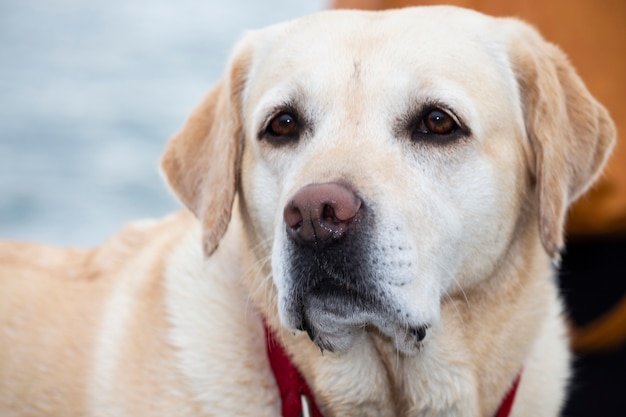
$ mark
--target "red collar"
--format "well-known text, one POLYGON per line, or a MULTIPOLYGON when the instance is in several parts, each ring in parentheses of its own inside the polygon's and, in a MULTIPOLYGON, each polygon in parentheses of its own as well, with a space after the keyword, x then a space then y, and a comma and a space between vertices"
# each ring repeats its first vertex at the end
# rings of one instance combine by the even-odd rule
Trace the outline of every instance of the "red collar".
MULTIPOLYGON (((267 326, 265 328, 267 350, 269 361, 277 383, 280 392, 282 404, 282 417, 323 417, 316 404, 311 390, 303 377, 293 364, 283 349, 279 342, 273 335, 267 326)), ((521 372, 519 373, 512 386, 501 404, 495 417, 508 417, 511 411, 521 377, 521 372)))
POLYGON ((522 371, 520 371, 509 390, 502 403, 501 404, 495 417, 509 417, 516 395, 522 374, 522 371))
POLYGON ((279 389, 282 403, 282 417, 323 417, 316 404, 312 393, 305 380, 300 373, 292 363, 279 342, 266 325, 265 329, 267 350, 270 364, 279 389))

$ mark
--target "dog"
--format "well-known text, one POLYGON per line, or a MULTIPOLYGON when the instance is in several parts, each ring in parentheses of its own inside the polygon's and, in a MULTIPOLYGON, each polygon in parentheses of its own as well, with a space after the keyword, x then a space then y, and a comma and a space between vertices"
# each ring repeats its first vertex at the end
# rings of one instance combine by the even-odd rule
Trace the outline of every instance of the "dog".
POLYGON ((615 129, 607 112, 590 94, 562 52, 526 24, 511 18, 495 18, 455 7, 434 6, 378 12, 328 11, 246 34, 235 49, 224 78, 213 87, 165 149, 161 168, 171 188, 187 209, 160 220, 132 223, 100 247, 88 250, 54 248, 8 241, 0 246, 0 415, 18 416, 279 416, 285 407, 268 354, 272 347, 282 350, 313 394, 304 398, 324 416, 494 416, 513 389, 512 416, 557 416, 564 402, 570 371, 567 332, 555 279, 567 209, 597 178, 615 141, 615 129))

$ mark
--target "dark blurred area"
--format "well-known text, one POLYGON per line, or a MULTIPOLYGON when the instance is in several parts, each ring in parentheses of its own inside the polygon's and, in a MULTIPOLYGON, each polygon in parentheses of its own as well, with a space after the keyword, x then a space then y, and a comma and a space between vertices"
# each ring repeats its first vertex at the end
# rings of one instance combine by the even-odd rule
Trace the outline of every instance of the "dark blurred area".
POLYGON ((568 403, 563 415, 572 417, 579 416, 626 416, 626 398, 624 391, 626 384, 626 344, 621 337, 626 327, 625 305, 623 299, 626 288, 626 239, 570 241, 561 267, 560 280, 563 295, 566 301, 570 316, 579 332, 578 339, 573 341, 577 355, 574 364, 575 376, 572 384, 568 403))
POLYGON ((458 0, 447 1, 419 0, 335 0, 334 6, 338 8, 357 8, 375 10, 420 5, 447 4, 470 8, 495 16, 517 17, 534 25, 546 39, 556 44, 564 50, 593 95, 609 109, 618 130, 618 143, 603 175, 592 189, 574 205, 570 214, 567 235, 567 246, 563 257, 559 276, 561 289, 568 308, 571 325, 572 346, 576 355, 574 366, 575 371, 568 402, 563 413, 566 417, 594 416, 613 417, 626 417, 626 278, 626 146, 619 136, 626 128, 626 1, 622 0, 458 0))

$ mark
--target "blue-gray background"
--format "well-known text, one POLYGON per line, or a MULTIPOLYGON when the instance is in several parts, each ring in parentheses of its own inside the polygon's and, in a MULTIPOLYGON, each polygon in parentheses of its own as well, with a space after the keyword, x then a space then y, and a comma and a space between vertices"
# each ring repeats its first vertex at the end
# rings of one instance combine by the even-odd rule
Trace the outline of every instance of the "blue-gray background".
POLYGON ((137 218, 158 217, 179 207, 158 173, 158 159, 169 137, 180 127, 191 110, 222 73, 231 48, 243 32, 323 9, 327 0, 109 0, 105 1, 61 0, 1 0, 0 5, 0 237, 72 246, 92 246, 107 238, 126 222, 137 218))

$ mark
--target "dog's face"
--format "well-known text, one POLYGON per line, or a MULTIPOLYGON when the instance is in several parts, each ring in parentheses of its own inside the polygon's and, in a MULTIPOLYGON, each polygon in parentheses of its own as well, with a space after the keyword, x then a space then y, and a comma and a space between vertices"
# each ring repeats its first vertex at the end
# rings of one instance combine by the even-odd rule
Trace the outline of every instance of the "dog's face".
POLYGON ((459 291, 472 280, 489 274, 510 242, 528 184, 523 117, 512 71, 504 65, 506 57, 491 50, 461 27, 469 23, 451 18, 445 25, 427 18, 416 21, 411 15, 400 19, 360 18, 345 26, 340 15, 331 15, 305 26, 279 29, 251 72, 244 98, 245 144, 242 184, 246 203, 262 240, 272 240, 272 268, 281 321, 289 327, 308 331, 312 339, 326 350, 348 349, 355 334, 372 325, 394 340, 401 350, 411 350, 438 319, 440 300, 444 294, 459 291))
MULTIPOLYGON (((261 262, 269 258, 281 323, 289 328, 307 331, 313 342, 325 350, 347 350, 359 333, 373 329, 389 337, 400 351, 413 352, 431 327, 437 325, 442 300, 488 280, 520 237, 520 228, 533 226, 533 244, 542 244, 553 257, 562 243, 561 231, 566 205, 584 190, 604 160, 612 139, 611 125, 603 109, 577 84, 575 114, 585 113, 586 140, 573 151, 558 149, 582 129, 562 99, 564 87, 546 99, 537 88, 572 82, 556 69, 562 60, 527 27, 517 22, 493 19, 468 11, 447 7, 413 9, 383 13, 341 12, 324 13, 249 35, 236 52, 228 78, 213 91, 169 148, 163 166, 177 194, 205 223, 205 249, 212 253, 227 223, 234 193, 238 188, 249 234, 261 262), (545 80, 542 66, 548 65, 554 79, 545 80), (582 168, 569 170, 573 158, 582 168), (227 163, 222 172, 211 165, 227 163), (548 52, 534 51, 537 44, 548 52)), ((576 77, 568 66, 567 77, 576 77)))

